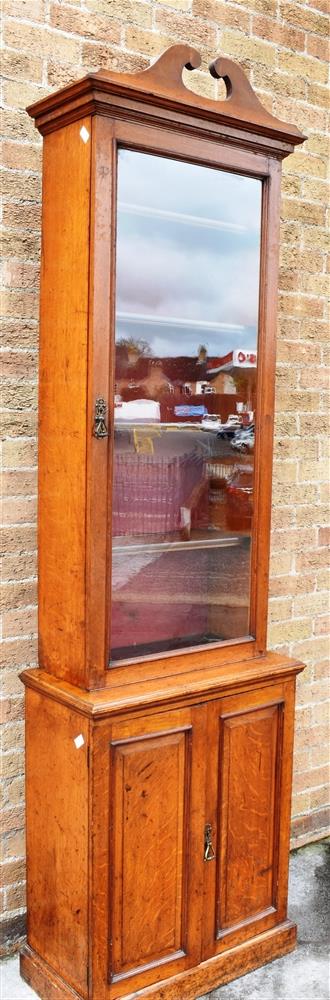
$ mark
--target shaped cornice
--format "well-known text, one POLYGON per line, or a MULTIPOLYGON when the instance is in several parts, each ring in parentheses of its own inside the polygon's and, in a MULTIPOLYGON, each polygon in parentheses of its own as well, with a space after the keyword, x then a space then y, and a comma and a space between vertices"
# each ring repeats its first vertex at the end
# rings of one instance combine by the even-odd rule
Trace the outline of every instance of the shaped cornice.
POLYGON ((181 131, 193 131, 224 138, 233 143, 253 146, 258 144, 278 156, 284 157, 305 138, 295 125, 286 123, 273 116, 264 108, 241 67, 231 60, 220 56, 211 63, 209 70, 212 77, 224 80, 227 96, 223 99, 213 100, 199 95, 187 88, 182 77, 184 68, 193 71, 201 65, 201 56, 197 50, 186 45, 176 45, 169 48, 147 69, 135 74, 124 74, 103 70, 93 73, 34 104, 27 109, 42 134, 60 127, 67 122, 76 120, 87 114, 103 114, 115 118, 143 121, 148 124, 174 128, 181 131))

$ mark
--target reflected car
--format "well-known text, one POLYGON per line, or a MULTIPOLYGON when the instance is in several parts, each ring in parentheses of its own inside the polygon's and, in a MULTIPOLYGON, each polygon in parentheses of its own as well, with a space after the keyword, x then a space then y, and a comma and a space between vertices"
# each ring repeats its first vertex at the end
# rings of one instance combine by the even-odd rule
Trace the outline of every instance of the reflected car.
POLYGON ((228 416, 227 422, 220 426, 219 428, 217 436, 229 440, 233 439, 234 436, 240 428, 241 430, 242 424, 241 420, 237 414, 232 414, 228 416))
POLYGON ((251 529, 253 509, 253 468, 249 465, 243 466, 236 466, 225 487, 226 499, 226 527, 231 531, 242 531, 250 533, 251 529))
POLYGON ((238 430, 235 434, 233 439, 231 442, 231 447, 236 450, 240 452, 251 452, 254 450, 255 436, 254 425, 249 425, 251 426, 238 430))
POLYGON ((214 414, 206 414, 202 417, 201 424, 201 429, 205 430, 218 432, 222 425, 221 420, 221 416, 214 414))

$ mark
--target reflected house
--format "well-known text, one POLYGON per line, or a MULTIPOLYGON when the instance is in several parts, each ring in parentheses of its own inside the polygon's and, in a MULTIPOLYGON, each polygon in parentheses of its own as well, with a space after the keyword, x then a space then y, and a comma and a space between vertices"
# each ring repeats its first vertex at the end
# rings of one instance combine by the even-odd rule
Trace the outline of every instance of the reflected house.
POLYGON ((146 356, 139 357, 133 362, 124 357, 120 357, 118 348, 117 348, 116 371, 116 392, 121 396, 123 400, 130 400, 141 397, 158 400, 165 394, 173 392, 173 387, 171 383, 164 372, 161 359, 153 358, 146 356))
POLYGON ((206 382, 207 374, 206 360, 202 359, 198 356, 194 358, 190 356, 178 356, 180 357, 166 358, 162 359, 163 366, 168 378, 170 379, 174 387, 176 394, 187 396, 194 396, 199 393, 199 388, 200 382, 206 382))
POLYGON ((195 395, 201 391, 201 385, 207 386, 208 382, 207 369, 207 358, 199 355, 194 358, 189 356, 169 357, 158 358, 145 354, 140 356, 135 352, 130 351, 125 344, 118 344, 116 350, 116 393, 120 394, 124 400, 132 399, 141 396, 159 400, 163 396, 169 394, 178 397, 195 395))
MULTIPOLYGON (((220 357, 208 357, 205 349, 200 349, 196 356, 158 357, 152 356, 145 341, 143 350, 140 354, 138 348, 134 349, 124 341, 116 346, 116 377, 115 392, 124 402, 142 398, 156 400, 161 404, 161 421, 172 422, 178 419, 174 409, 181 403, 191 401, 191 407, 204 404, 204 412, 219 415, 224 422, 230 413, 255 411, 255 399, 257 356, 257 350, 235 349, 220 357)), ((196 422, 201 419, 192 412, 191 416, 183 418, 196 422)))
POLYGON ((238 394, 243 401, 246 411, 255 411, 256 399, 256 381, 257 359, 257 350, 236 349, 230 352, 223 357, 209 359, 207 367, 207 375, 208 379, 215 389, 217 394, 238 394))

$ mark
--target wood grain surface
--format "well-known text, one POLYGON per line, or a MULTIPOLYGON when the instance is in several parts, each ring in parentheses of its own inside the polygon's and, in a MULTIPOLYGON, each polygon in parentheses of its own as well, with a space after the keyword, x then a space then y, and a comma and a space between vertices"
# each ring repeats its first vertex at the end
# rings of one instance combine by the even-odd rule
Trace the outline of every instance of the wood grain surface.
MULTIPOLYGON (((49 136, 44 149, 41 285, 40 322, 39 419, 39 515, 38 520, 39 570, 39 663, 50 672, 83 685, 85 677, 85 589, 86 557, 85 534, 86 506, 86 424, 88 299, 90 180, 90 142, 84 143, 79 135, 80 128, 77 122, 49 136)), ((85 118, 83 124, 89 134, 91 129, 90 118, 85 118)))
POLYGON ((89 722, 73 711, 31 690, 27 694, 26 714, 27 810, 27 875, 28 943, 79 994, 87 995, 88 939, 88 780, 87 751, 89 740, 89 722), (82 745, 77 747, 73 741, 82 736, 82 745))

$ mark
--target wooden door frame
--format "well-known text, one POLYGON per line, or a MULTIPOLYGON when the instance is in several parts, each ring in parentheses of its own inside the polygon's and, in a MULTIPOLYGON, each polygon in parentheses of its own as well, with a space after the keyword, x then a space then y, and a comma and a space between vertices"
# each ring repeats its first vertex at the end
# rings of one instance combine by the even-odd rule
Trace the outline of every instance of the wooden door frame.
MULTIPOLYGON (((279 226, 279 211, 281 163, 259 152, 227 146, 196 135, 192 137, 134 123, 96 116, 93 120, 92 195, 90 279, 90 357, 87 425, 90 435, 87 442, 87 542, 86 593, 87 615, 86 646, 86 687, 91 688, 111 684, 110 675, 126 669, 127 660, 109 669, 111 589, 111 498, 113 436, 98 442, 92 435, 94 402, 97 396, 103 396, 108 402, 109 428, 113 428, 114 375, 114 343, 116 280, 116 216, 117 150, 123 147, 146 153, 171 157, 256 178, 263 183, 261 219, 257 405, 257 425, 254 482, 254 530, 251 559, 250 636, 215 644, 207 648, 207 660, 220 665, 238 657, 250 658, 265 651, 267 624, 274 399, 279 226)), ((167 673, 184 671, 205 647, 191 651, 187 648, 177 653, 169 652, 128 661, 131 668, 145 661, 147 677, 160 672, 162 660, 167 673)))

